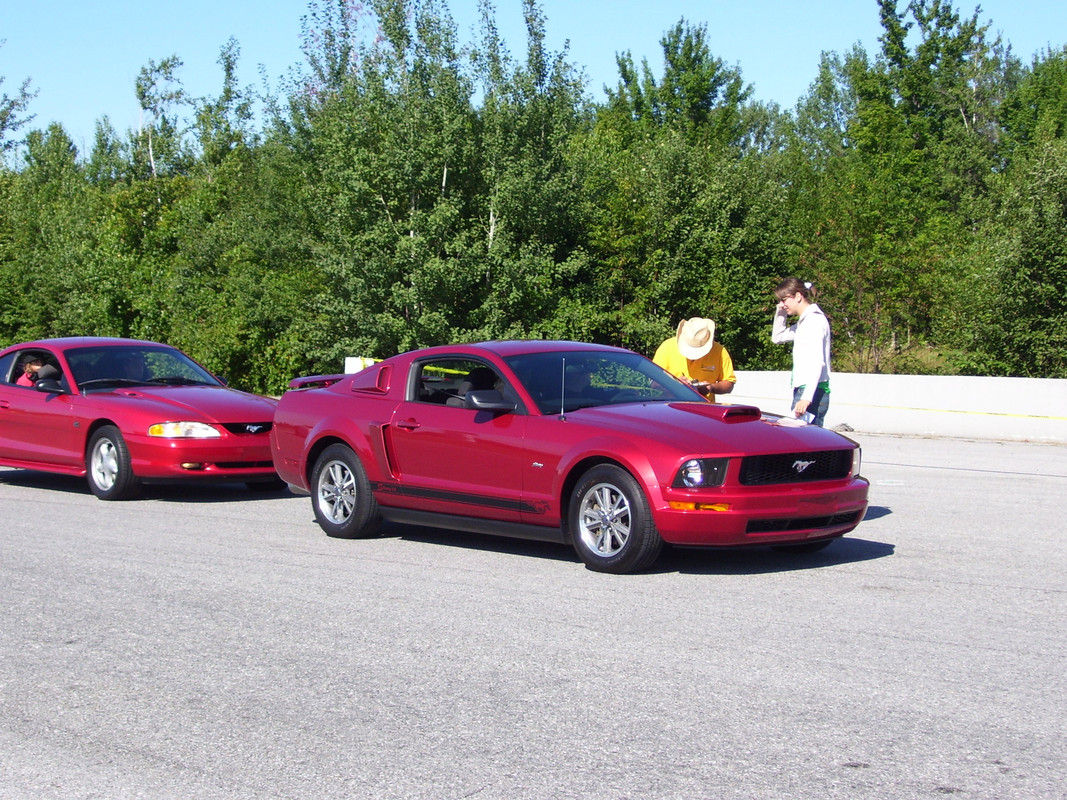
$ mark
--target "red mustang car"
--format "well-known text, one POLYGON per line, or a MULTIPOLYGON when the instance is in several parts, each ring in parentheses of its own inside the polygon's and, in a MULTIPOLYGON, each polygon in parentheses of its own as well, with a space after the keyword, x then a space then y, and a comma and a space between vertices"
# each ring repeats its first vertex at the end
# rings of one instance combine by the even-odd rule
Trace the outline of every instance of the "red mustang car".
POLYGON ((79 337, 34 341, 0 350, 0 465, 74 475, 86 475, 92 492, 105 501, 135 497, 142 482, 178 479, 222 479, 255 485, 280 483, 272 465, 269 437, 276 400, 233 390, 185 354, 169 345, 127 339, 79 337))
POLYGON ((372 535, 380 519, 463 530, 571 543, 588 568, 621 573, 645 569, 655 561, 664 542, 689 546, 772 545, 811 551, 856 528, 866 511, 869 483, 859 475, 860 449, 856 443, 824 428, 785 426, 751 406, 713 404, 641 355, 619 348, 570 342, 512 341, 429 348, 394 356, 354 374, 297 378, 279 402, 270 439, 277 473, 295 489, 310 493, 317 523, 331 536, 352 538, 372 535))

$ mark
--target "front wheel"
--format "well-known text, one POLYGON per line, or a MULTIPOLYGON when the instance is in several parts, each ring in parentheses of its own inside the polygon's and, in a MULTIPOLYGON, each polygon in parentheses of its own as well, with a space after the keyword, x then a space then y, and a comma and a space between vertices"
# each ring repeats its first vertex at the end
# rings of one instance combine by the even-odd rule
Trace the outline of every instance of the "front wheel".
POLYGON ((327 535, 338 538, 363 538, 371 536, 376 532, 380 519, 377 503, 373 497, 369 480, 356 454, 347 445, 335 444, 326 448, 316 461, 312 472, 311 493, 314 511, 317 522, 327 535))
POLYGON ((594 467, 585 474, 574 488, 569 507, 569 525, 573 545, 579 557, 592 570, 619 574, 642 570, 650 566, 658 557, 664 544, 655 526, 647 499, 636 480, 626 470, 614 465, 605 464, 594 467))
POLYGON ((94 495, 103 500, 123 500, 136 497, 140 490, 140 484, 132 470, 130 455, 124 440, 117 427, 108 425, 100 428, 90 438, 86 458, 86 472, 89 486, 94 495))

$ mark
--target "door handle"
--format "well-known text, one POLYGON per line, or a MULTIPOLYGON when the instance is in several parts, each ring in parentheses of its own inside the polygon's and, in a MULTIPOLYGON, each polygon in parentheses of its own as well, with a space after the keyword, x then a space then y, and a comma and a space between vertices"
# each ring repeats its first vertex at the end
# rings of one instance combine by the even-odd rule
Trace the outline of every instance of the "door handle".
POLYGON ((408 418, 410 419, 403 420, 396 423, 396 427, 407 430, 414 430, 421 426, 414 418, 408 418))

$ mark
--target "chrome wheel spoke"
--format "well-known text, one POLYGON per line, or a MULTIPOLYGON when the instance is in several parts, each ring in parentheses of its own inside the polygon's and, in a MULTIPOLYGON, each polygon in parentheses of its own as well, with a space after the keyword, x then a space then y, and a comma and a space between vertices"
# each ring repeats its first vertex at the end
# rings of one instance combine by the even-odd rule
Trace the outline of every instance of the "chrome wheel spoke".
POLYGON ((579 514, 579 535, 593 551, 603 556, 611 556, 617 553, 625 546, 630 534, 631 509, 623 493, 610 484, 598 484, 587 492, 582 501, 579 514))
POLYGON ((355 480, 351 472, 345 465, 338 462, 331 462, 326 469, 326 474, 320 485, 319 497, 320 505, 326 515, 332 522, 340 524, 349 519, 353 512, 356 503, 355 480))

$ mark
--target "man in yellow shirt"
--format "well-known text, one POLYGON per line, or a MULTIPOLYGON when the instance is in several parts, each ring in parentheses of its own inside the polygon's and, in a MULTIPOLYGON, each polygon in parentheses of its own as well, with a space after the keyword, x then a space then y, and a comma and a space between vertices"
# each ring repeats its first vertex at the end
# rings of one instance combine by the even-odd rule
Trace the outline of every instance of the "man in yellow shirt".
POLYGON ((716 395, 731 393, 735 385, 736 378, 731 357, 722 345, 714 341, 715 323, 710 319, 692 318, 680 322, 675 336, 663 341, 652 358, 655 363, 682 380, 690 383, 711 402, 716 402, 716 395))

